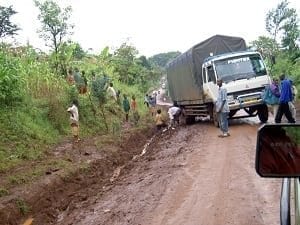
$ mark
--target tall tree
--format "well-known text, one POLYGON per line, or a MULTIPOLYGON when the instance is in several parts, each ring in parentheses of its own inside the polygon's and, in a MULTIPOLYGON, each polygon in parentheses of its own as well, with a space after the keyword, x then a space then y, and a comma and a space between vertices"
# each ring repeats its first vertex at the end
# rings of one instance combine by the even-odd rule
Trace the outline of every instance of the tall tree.
POLYGON ((300 38, 299 21, 298 16, 295 9, 289 9, 288 13, 288 17, 284 23, 283 28, 283 37, 281 41, 282 47, 286 48, 290 51, 293 52, 299 48, 299 47, 297 44, 298 41, 300 41, 299 36, 300 38))
POLYGON ((288 7, 290 3, 286 0, 284 0, 274 9, 268 12, 267 16, 266 17, 266 29, 277 43, 281 42, 282 46, 283 47, 287 47, 292 48, 296 47, 296 43, 299 38, 299 31, 298 20, 296 10, 288 7), (278 36, 281 35, 281 37, 278 36))
POLYGON ((20 30, 20 29, 17 25, 12 23, 11 20, 11 16, 12 16, 17 13, 12 7, 13 6, 6 7, 0 6, 0 38, 2 38, 8 36, 12 36, 16 35, 18 30, 20 30))
POLYGON ((157 54, 149 58, 149 61, 153 64, 162 68, 165 68, 167 64, 179 55, 182 53, 178 51, 173 51, 175 52, 170 52, 157 54))
POLYGON ((35 4, 40 11, 38 18, 42 24, 41 28, 42 29, 38 31, 41 37, 46 41, 46 45, 53 49, 56 56, 55 66, 57 70, 59 65, 58 59, 58 55, 60 46, 64 41, 67 36, 72 34, 73 24, 70 24, 69 21, 71 14, 72 10, 71 5, 63 9, 55 2, 52 0, 47 0, 42 2, 35 0, 35 4))
POLYGON ((272 68, 272 66, 275 62, 275 57, 277 54, 279 50, 279 47, 275 40, 271 38, 264 36, 259 36, 257 40, 251 42, 250 45, 256 48, 262 55, 264 59, 267 59, 267 61, 270 65, 272 68))
POLYGON ((150 63, 146 57, 146 56, 143 55, 139 57, 137 62, 141 65, 149 70, 151 69, 151 67, 150 63))
POLYGON ((277 40, 277 36, 279 32, 282 28, 283 22, 287 17, 288 11, 288 7, 287 9, 288 4, 287 0, 284 0, 284 1, 279 4, 278 4, 276 8, 268 12, 266 18, 266 29, 273 38, 276 42, 277 40))
POLYGON ((86 55, 86 53, 83 49, 79 43, 73 43, 74 48, 73 51, 73 56, 74 58, 79 60, 83 59, 86 55))
POLYGON ((138 53, 137 49, 133 46, 132 46, 127 43, 123 43, 114 53, 114 55, 112 59, 112 61, 114 65, 114 71, 118 74, 119 80, 127 84, 133 84, 137 74, 135 59, 138 53))

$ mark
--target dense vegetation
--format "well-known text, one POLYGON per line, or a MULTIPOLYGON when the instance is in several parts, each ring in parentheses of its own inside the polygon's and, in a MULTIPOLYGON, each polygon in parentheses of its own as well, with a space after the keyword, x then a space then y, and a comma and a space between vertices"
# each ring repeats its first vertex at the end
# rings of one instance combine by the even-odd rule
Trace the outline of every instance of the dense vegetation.
MULTIPOLYGON (((156 86, 162 74, 161 69, 154 65, 144 56, 138 56, 138 51, 134 46, 124 43, 113 52, 107 47, 98 54, 89 54, 81 48, 80 44, 69 41, 73 25, 67 23, 72 11, 72 7, 61 8, 53 1, 34 1, 40 13, 37 19, 41 22, 40 34, 51 51, 47 54, 37 50, 32 46, 16 46, 3 42, 0 47, 0 172, 4 172, 15 167, 24 161, 41 159, 46 148, 66 137, 70 137, 69 116, 65 111, 73 99, 79 99, 79 104, 81 131, 81 136, 108 134, 117 135, 120 131, 124 117, 121 105, 109 100, 105 88, 105 83, 113 81, 115 89, 128 96, 135 95, 138 101, 141 117, 147 113, 143 103, 144 94, 148 92, 150 87, 156 86), (88 93, 79 95, 78 88, 80 81, 73 85, 69 85, 66 80, 67 70, 76 68, 85 72, 88 83, 88 93), (92 72, 96 77, 92 83, 92 72)), ((16 36, 20 28, 11 22, 11 17, 16 13, 11 5, 10 7, 0 7, 0 37, 9 37, 16 36)), ((136 126, 143 126, 143 121, 136 126)))
POLYGON ((152 64, 164 69, 167 65, 170 60, 175 58, 181 54, 181 52, 177 51, 176 52, 160 53, 153 56, 149 58, 149 60, 152 64))
POLYGON ((279 77, 279 75, 283 73, 293 80, 297 85, 299 90, 300 76, 300 52, 299 45, 300 37, 299 22, 299 18, 297 14, 295 9, 289 7, 289 2, 285 0, 277 5, 277 7, 269 11, 266 17, 265 24, 266 22, 266 30, 269 34, 269 36, 261 36, 256 40, 251 42, 251 45, 257 49, 261 52, 269 68, 270 73, 274 77, 279 77))
MULTIPOLYGON (((80 119, 82 135, 86 136, 107 133, 117 134, 122 127, 123 117, 121 106, 108 100, 104 86, 104 78, 114 83, 114 87, 122 93, 130 96, 135 95, 138 101, 141 117, 147 113, 143 103, 143 95, 157 84, 168 62, 181 53, 177 51, 157 54, 149 58, 140 55, 135 47, 125 42, 113 51, 108 47, 104 48, 99 54, 88 54, 79 44, 71 41, 73 25, 68 22, 72 11, 71 7, 62 8, 53 0, 40 1, 34 0, 35 4, 39 11, 38 21, 42 24, 39 32, 46 45, 50 47, 50 51, 46 53, 36 50, 32 45, 16 46, 3 42, 0 47, 0 172, 4 172, 17 166, 25 160, 35 160, 41 158, 46 147, 56 143, 69 135, 68 115, 66 109, 75 97, 79 100, 80 119), (67 70, 76 67, 85 72, 88 83, 88 93, 80 95, 77 86, 70 85, 66 82, 67 70), (92 73, 95 73, 97 82, 92 83, 92 73)), ((298 17, 295 10, 288 7, 288 3, 284 1, 266 16, 266 28, 271 37, 261 37, 250 44, 261 51, 267 63, 272 75, 277 76, 281 73, 286 73, 293 78, 296 83, 300 84, 300 61, 298 17)), ((16 13, 11 5, 9 8, 0 6, 0 38, 16 36, 20 28, 11 22, 11 17, 16 13)))

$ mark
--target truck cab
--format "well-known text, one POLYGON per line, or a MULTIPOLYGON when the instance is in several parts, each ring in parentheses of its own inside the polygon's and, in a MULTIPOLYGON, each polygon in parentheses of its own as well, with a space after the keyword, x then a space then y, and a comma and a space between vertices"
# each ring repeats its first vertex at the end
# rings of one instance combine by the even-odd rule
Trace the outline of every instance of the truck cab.
MULTIPOLYGON (((269 85, 271 81, 260 53, 255 51, 240 51, 242 52, 228 53, 209 57, 205 59, 202 68, 203 93, 206 102, 216 102, 218 95, 217 79, 223 79, 223 85, 227 90, 228 102, 230 111, 229 116, 231 118, 241 109, 247 112, 233 118, 237 118, 253 116, 259 115, 258 116, 261 122, 266 122, 268 119, 268 110, 262 99, 262 94, 266 85, 269 85)), ((212 111, 211 113, 214 118, 214 112, 212 111)))

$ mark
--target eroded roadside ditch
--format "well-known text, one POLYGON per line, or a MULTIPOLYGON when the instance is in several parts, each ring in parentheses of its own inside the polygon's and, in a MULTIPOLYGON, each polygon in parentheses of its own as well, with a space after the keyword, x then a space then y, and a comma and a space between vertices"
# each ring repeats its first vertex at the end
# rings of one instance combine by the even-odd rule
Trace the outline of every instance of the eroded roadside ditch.
MULTIPOLYGON (((0 224, 11 225, 17 225, 25 223, 28 219, 33 218, 33 224, 50 224, 57 220, 58 215, 62 216, 62 212, 71 210, 75 203, 83 201, 89 198, 89 196, 96 194, 100 196, 111 188, 118 177, 124 170, 127 171, 133 166, 129 162, 145 154, 147 148, 156 137, 155 130, 150 128, 142 130, 136 131, 127 136, 123 141, 116 145, 102 146, 102 149, 97 149, 93 141, 84 142, 81 147, 82 154, 78 157, 78 152, 71 149, 65 149, 60 147, 60 151, 68 154, 72 159, 73 163, 78 162, 77 170, 71 171, 55 171, 44 176, 36 182, 20 186, 14 189, 10 195, 0 198, 0 224), (76 155, 73 158, 70 154, 76 155)), ((61 154, 52 154, 60 158, 61 154)))

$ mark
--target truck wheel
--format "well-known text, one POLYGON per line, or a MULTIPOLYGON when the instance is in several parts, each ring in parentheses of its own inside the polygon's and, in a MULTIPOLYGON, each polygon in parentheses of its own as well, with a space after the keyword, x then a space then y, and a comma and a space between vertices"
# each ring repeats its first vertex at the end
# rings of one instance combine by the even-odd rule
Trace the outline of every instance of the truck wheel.
POLYGON ((186 125, 189 125, 195 123, 195 117, 191 116, 186 116, 185 121, 186 125))
POLYGON ((233 110, 229 112, 229 118, 231 118, 235 115, 238 110, 233 110))
POLYGON ((266 123, 268 120, 268 109, 267 105, 263 104, 265 105, 261 105, 258 109, 258 115, 259 119, 262 123, 266 123))
POLYGON ((216 127, 219 128, 219 123, 217 114, 214 108, 213 113, 213 122, 216 127))
POLYGON ((215 106, 212 104, 208 104, 208 106, 207 106, 210 118, 210 121, 214 123, 214 124, 218 129, 219 125, 217 114, 215 110, 215 106))
POLYGON ((253 116, 255 112, 256 114, 257 111, 257 107, 251 107, 249 108, 244 108, 244 110, 249 116, 253 116))

